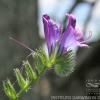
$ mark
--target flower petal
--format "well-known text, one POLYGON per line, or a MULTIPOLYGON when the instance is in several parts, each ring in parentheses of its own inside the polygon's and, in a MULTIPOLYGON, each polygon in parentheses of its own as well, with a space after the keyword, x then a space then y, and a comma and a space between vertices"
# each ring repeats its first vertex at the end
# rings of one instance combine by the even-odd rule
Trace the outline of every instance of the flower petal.
MULTIPOLYGON (((75 38, 74 34, 75 36, 75 31, 76 19, 74 15, 70 14, 66 14, 66 15, 68 19, 68 23, 67 27, 62 36, 59 42, 60 44, 60 50, 61 52, 63 48, 68 49, 68 46, 69 48, 71 44, 72 46, 74 41, 75 43, 75 38)), ((67 50, 66 49, 66 51, 67 51, 67 50)))
POLYGON ((52 21, 51 21, 49 16, 47 15, 43 15, 43 20, 44 28, 45 38, 47 43, 49 55, 54 48, 58 40, 59 36, 59 29, 57 25, 52 21))
POLYGON ((66 14, 66 15, 68 19, 68 26, 70 26, 71 25, 74 29, 76 25, 76 17, 72 14, 66 14))
POLYGON ((50 18, 48 15, 43 15, 43 18, 44 30, 46 41, 48 38, 49 34, 49 30, 48 27, 49 29, 48 25, 50 18))
POLYGON ((70 14, 66 14, 67 18, 68 18, 67 27, 63 34, 62 35, 62 36, 59 42, 60 46, 60 51, 59 49, 60 52, 67 51, 70 49, 72 49, 78 46, 83 47, 88 47, 88 45, 84 43, 83 33, 81 32, 79 28, 76 28, 76 17, 74 15, 70 14))

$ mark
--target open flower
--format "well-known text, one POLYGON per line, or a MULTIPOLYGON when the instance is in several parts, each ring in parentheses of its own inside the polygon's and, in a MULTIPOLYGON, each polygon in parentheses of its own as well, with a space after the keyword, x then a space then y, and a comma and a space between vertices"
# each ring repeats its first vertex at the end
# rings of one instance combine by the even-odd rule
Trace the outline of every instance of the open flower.
POLYGON ((76 26, 76 17, 72 14, 66 14, 67 20, 68 18, 67 26, 63 33, 61 33, 61 28, 56 25, 53 21, 51 21, 50 17, 47 15, 43 15, 43 19, 44 29, 45 37, 47 44, 49 53, 51 53, 54 48, 55 50, 55 48, 57 44, 59 45, 58 49, 59 47, 59 53, 65 53, 71 49, 78 46, 83 47, 88 47, 88 45, 87 45, 85 40, 84 39, 83 34, 78 27, 77 29, 76 26))
POLYGON ((76 19, 74 15, 70 14, 66 14, 66 15, 68 19, 68 20, 67 26, 63 34, 60 39, 59 44, 60 42, 60 50, 67 51, 70 49, 72 49, 72 48, 77 46, 84 47, 88 47, 88 46, 85 42, 83 37, 83 33, 81 32, 79 28, 76 28, 76 19))

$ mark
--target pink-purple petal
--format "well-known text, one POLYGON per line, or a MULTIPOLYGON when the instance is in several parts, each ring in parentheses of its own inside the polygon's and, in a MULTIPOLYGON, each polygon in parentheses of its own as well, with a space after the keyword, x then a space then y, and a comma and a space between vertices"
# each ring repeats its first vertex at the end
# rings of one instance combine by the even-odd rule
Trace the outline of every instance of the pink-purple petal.
POLYGON ((54 49, 59 37, 59 33, 60 35, 59 30, 59 29, 57 25, 52 21, 51 21, 49 16, 47 15, 43 15, 43 20, 44 28, 45 38, 47 43, 49 55, 51 53, 52 49, 54 49))

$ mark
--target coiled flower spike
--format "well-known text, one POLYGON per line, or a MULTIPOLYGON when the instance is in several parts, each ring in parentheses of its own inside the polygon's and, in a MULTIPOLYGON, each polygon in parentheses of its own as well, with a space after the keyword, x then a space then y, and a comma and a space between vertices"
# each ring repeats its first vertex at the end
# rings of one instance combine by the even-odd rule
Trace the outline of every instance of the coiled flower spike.
POLYGON ((46 43, 47 43, 48 53, 49 56, 48 57, 43 49, 44 48, 40 48, 36 50, 35 51, 31 49, 26 45, 12 38, 9 38, 18 44, 22 46, 31 51, 31 54, 28 56, 26 61, 23 61, 23 65, 24 73, 17 68, 14 70, 15 72, 16 79, 19 86, 19 90, 17 92, 16 89, 15 90, 14 85, 8 78, 7 81, 4 81, 3 84, 5 94, 7 95, 10 100, 18 100, 22 95, 24 93, 28 91, 33 83, 39 79, 46 71, 52 68, 53 68, 57 75, 62 76, 67 76, 71 74, 74 70, 74 60, 72 54, 73 56, 73 48, 78 47, 76 46, 84 47, 88 47, 88 45, 86 43, 91 36, 91 33, 90 33, 88 38, 85 40, 82 33, 79 28, 76 28, 76 17, 72 14, 66 14, 67 19, 67 24, 66 28, 62 33, 62 27, 57 25, 54 21, 53 22, 47 14, 46 14, 41 18, 43 19, 44 31, 46 43), (28 57, 30 57, 30 55, 32 55, 32 56, 34 60, 34 68, 32 68, 33 66, 32 67, 29 61, 28 62, 28 57))

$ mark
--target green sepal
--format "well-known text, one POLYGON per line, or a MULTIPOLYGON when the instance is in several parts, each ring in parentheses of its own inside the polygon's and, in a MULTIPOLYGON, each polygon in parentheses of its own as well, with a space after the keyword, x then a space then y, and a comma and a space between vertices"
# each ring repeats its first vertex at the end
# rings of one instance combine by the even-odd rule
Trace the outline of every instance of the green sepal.
POLYGON ((26 89, 27 87, 29 83, 29 80, 27 79, 25 80, 20 71, 17 67, 14 71, 15 71, 15 74, 19 85, 22 90, 25 89, 27 90, 26 91, 28 90, 26 89))
POLYGON ((46 54, 43 49, 39 48, 41 49, 36 50, 36 52, 33 57, 34 59, 34 63, 37 71, 39 75, 43 72, 46 67, 48 63, 48 58, 46 54))
POLYGON ((10 100, 17 100, 17 94, 12 84, 11 83, 11 82, 8 78, 6 82, 3 82, 3 86, 5 94, 9 97, 10 100))
POLYGON ((70 75, 70 72, 71 74, 74 70, 74 62, 73 55, 72 51, 67 52, 66 54, 60 55, 59 54, 56 58, 55 68, 54 66, 56 74, 60 75, 61 76, 66 76, 70 75))
POLYGON ((24 65, 27 76, 28 77, 30 81, 35 80, 38 78, 37 74, 36 73, 32 68, 32 67, 29 62, 28 59, 27 61, 23 61, 23 65, 24 65))

